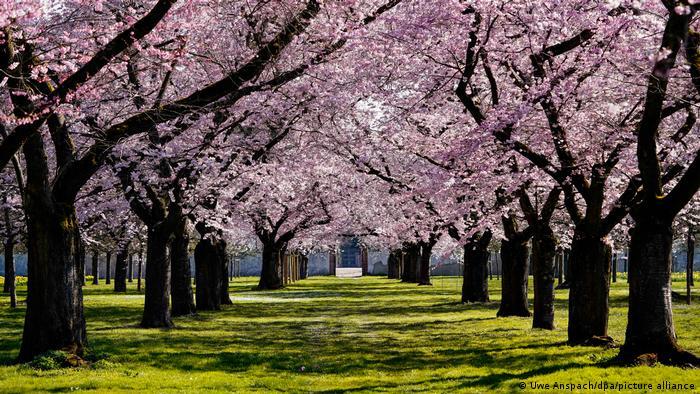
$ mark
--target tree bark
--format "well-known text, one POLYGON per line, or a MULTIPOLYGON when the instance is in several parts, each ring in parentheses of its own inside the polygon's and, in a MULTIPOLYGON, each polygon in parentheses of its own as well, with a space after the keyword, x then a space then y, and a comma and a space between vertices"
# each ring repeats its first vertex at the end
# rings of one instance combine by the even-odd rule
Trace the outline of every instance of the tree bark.
POLYGON ((361 246, 360 249, 360 255, 362 274, 364 276, 368 275, 368 267, 369 263, 368 256, 368 250, 365 246, 361 246))
POLYGON ((143 274, 142 276, 143 262, 143 255, 142 250, 139 251, 138 260, 137 283, 137 291, 141 293, 142 284, 142 280, 143 274))
POLYGON ((106 252, 105 263, 105 282, 107 285, 111 284, 111 256, 112 254, 110 251, 106 252))
POLYGON ((689 364, 697 365, 700 360, 695 356, 681 349, 678 345, 673 321, 671 291, 671 257, 673 238, 672 222, 655 217, 652 210, 645 210, 644 214, 635 217, 635 226, 631 231, 631 239, 629 255, 629 282, 630 288, 628 318, 625 342, 620 354, 624 359, 653 358, 668 364, 689 364))
POLYGON ((502 297, 499 309, 497 313, 498 317, 518 316, 525 317, 531 316, 528 303, 528 276, 529 266, 528 257, 529 249, 527 245, 527 239, 519 236, 514 236, 513 239, 505 239, 501 241, 502 279, 502 297))
POLYGON ((14 251, 15 243, 14 236, 10 235, 6 238, 4 245, 4 280, 3 293, 10 293, 12 287, 14 287, 15 279, 15 274, 14 251))
POLYGON ((387 261, 388 275, 388 279, 400 279, 399 266, 400 268, 400 260, 401 250, 392 250, 389 255, 387 261))
POLYGON ((560 248, 556 253, 556 258, 555 258, 557 269, 557 278, 558 286, 561 286, 563 282, 563 252, 560 248))
POLYGON ((128 275, 127 279, 129 283, 132 283, 133 281, 133 253, 131 253, 130 255, 129 253, 128 264, 128 275))
POLYGON ((99 253, 97 250, 93 250, 92 259, 91 261, 92 265, 92 273, 93 277, 92 284, 94 285, 98 285, 99 283, 99 253))
POLYGON ((127 257, 128 255, 128 245, 125 247, 120 247, 117 252, 116 257, 115 266, 114 291, 124 293, 127 291, 126 286, 127 257))
POLYGON ((331 251, 329 251, 329 275, 333 276, 337 275, 336 274, 337 257, 335 251, 335 250, 331 251))
POLYGON ((569 263, 570 277, 566 277, 570 282, 568 330, 568 342, 573 345, 604 343, 612 340, 607 335, 609 307, 609 299, 611 247, 604 238, 596 236, 594 231, 589 231, 581 226, 576 226, 569 263))
POLYGON ((488 285, 488 268, 487 270, 489 252, 488 247, 492 237, 492 233, 487 230, 472 236, 464 246, 464 274, 462 290, 462 302, 489 302, 488 285))
POLYGON ((533 328, 538 328, 552 330, 554 329, 554 264, 556 253, 556 239, 549 223, 539 223, 534 229, 532 241, 532 257, 534 298, 533 328))
POLYGON ((46 351, 60 349, 81 357, 87 340, 83 308, 82 288, 78 272, 80 243, 79 230, 74 204, 63 201, 57 201, 53 197, 49 180, 49 169, 41 135, 34 135, 23 145, 27 167, 27 181, 25 197, 25 213, 27 224, 28 284, 27 306, 20 352, 18 358, 19 362, 25 362, 46 351))
POLYGON ((423 242, 419 243, 421 252, 420 253, 419 273, 418 284, 421 285, 432 285, 430 278, 430 265, 432 250, 436 242, 436 240, 431 239, 427 242, 423 242))
POLYGON ((413 283, 418 283, 418 275, 420 261, 421 257, 420 250, 420 246, 412 243, 408 244, 404 247, 404 264, 402 272, 403 274, 401 278, 402 282, 413 283))
POLYGON ((232 305, 233 303, 230 298, 229 291, 229 282, 227 266, 228 257, 227 252, 227 242, 218 234, 215 245, 217 251, 218 263, 221 273, 219 279, 219 287, 220 301, 221 305, 232 305))
POLYGON ((210 237, 202 237, 198 243, 194 251, 195 263, 196 293, 196 306, 197 310, 221 310, 221 278, 220 280, 221 270, 219 266, 218 252, 210 237))
POLYGON ((168 249, 168 245, 171 237, 171 231, 167 227, 167 223, 160 222, 148 226, 146 259, 147 259, 145 278, 146 283, 145 294, 145 303, 141 326, 145 328, 168 328, 173 327, 170 311, 170 261, 168 249))
POLYGON ((4 286, 3 291, 9 294, 10 300, 10 308, 16 308, 16 281, 14 257, 14 252, 15 242, 14 237, 11 235, 6 238, 4 249, 4 257, 5 267, 4 286))
POLYGON ((278 268, 278 259, 283 255, 283 251, 276 246, 274 242, 268 241, 270 242, 263 242, 262 259, 262 267, 258 289, 263 290, 272 290, 279 289, 283 287, 282 279, 280 277, 278 268))
POLYGON ((301 273, 300 278, 303 279, 307 279, 308 277, 308 256, 302 254, 301 259, 301 273))
POLYGON ((694 228, 691 226, 688 230, 687 243, 687 247, 686 278, 686 282, 687 304, 691 306, 692 300, 692 295, 691 288, 693 285, 693 265, 694 261, 695 239, 694 228))
POLYGON ((194 298, 192 288, 192 280, 188 250, 190 237, 187 228, 186 219, 182 217, 174 230, 170 245, 171 280, 171 295, 172 303, 171 312, 173 316, 185 316, 195 314, 195 309, 194 298))
POLYGON ((79 259, 79 278, 82 286, 86 286, 86 248, 83 242, 81 241, 80 240, 79 259))

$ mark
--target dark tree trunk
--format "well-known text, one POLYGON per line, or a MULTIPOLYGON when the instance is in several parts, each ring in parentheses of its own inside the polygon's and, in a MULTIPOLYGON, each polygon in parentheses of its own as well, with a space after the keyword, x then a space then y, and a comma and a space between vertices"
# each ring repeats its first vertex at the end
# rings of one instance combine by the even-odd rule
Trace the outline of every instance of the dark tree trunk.
POLYGON ((6 238, 4 245, 4 280, 3 293, 9 293, 14 286, 15 282, 15 273, 14 252, 15 242, 14 237, 11 235, 6 238))
POLYGON ((570 281, 571 277, 571 273, 570 256, 571 254, 569 249, 564 249, 561 253, 560 259, 560 263, 562 268, 563 276, 563 282, 561 282, 557 285, 556 289, 570 289, 571 284, 570 281))
POLYGON ((553 232, 549 224, 540 223, 534 227, 532 242, 532 256, 534 299, 533 328, 538 328, 552 330, 554 329, 554 263, 556 252, 556 240, 553 232))
POLYGON ((283 256, 283 252, 276 246, 274 242, 263 242, 262 259, 262 267, 258 289, 263 290, 273 290, 282 288, 283 284, 279 274, 279 261, 283 256))
POLYGON ((229 259, 227 253, 227 243, 220 235, 217 237, 215 245, 217 250, 218 264, 221 273, 219 277, 219 287, 220 301, 221 305, 232 305, 233 303, 230 298, 229 289, 229 282, 227 264, 229 259))
POLYGON ((120 292, 125 293, 127 289, 126 288, 126 276, 127 266, 128 246, 118 249, 116 256, 115 266, 114 289, 115 292, 120 292))
POLYGON ((143 262, 143 254, 141 250, 139 251, 138 260, 137 283, 137 291, 141 293, 142 284, 142 280, 143 274, 142 276, 143 262))
POLYGON ((418 284, 421 285, 432 285, 430 278, 430 262, 433 248, 436 242, 432 238, 429 242, 420 242, 421 255, 420 253, 419 273, 418 284))
POLYGON ((559 286, 563 283, 563 253, 560 248, 559 250, 557 250, 555 259, 557 268, 557 280, 559 286))
POLYGON ((162 222, 148 226, 146 259, 147 259, 145 278, 146 282, 144 311, 141 326, 145 328, 166 328, 173 327, 170 311, 170 260, 168 250, 168 246, 171 236, 171 232, 166 223, 162 222))
POLYGON ((635 226, 631 231, 631 239, 629 255, 629 280, 630 288, 628 318, 625 343, 621 350, 621 356, 625 359, 636 359, 641 356, 648 359, 650 355, 665 363, 676 364, 691 364, 698 365, 699 358, 679 348, 677 342, 672 312, 671 285, 671 258, 673 234, 671 221, 656 218, 651 210, 645 210, 645 214, 635 217, 635 226))
POLYGON ((111 284, 111 256, 112 254, 109 250, 106 254, 105 261, 105 282, 107 285, 111 284))
POLYGON ((497 316, 501 317, 516 316, 527 317, 531 316, 528 303, 528 270, 529 268, 527 239, 523 239, 517 235, 513 240, 505 239, 501 241, 502 281, 502 297, 497 316))
POLYGON ((695 239, 694 228, 690 227, 688 231, 687 242, 687 249, 686 272, 686 283, 687 303, 689 306, 692 302, 692 295, 691 288, 693 285, 693 267, 694 259, 695 243, 695 239))
POLYGON ((308 260, 309 262, 308 256, 302 254, 301 259, 301 273, 300 278, 303 279, 307 279, 308 277, 308 260))
POLYGON ((84 286, 86 285, 86 248, 83 242, 81 240, 80 244, 79 255, 80 266, 79 264, 79 272, 81 285, 84 286))
POLYGON ((170 244, 171 280, 171 294, 172 304, 171 311, 173 316, 185 316, 195 314, 195 307, 192 289, 192 280, 188 250, 190 237, 186 225, 186 219, 182 218, 176 227, 170 244))
POLYGON ((369 262, 368 257, 368 252, 367 248, 363 246, 360 251, 361 255, 360 257, 361 259, 361 263, 362 275, 364 276, 368 275, 368 266, 369 262))
POLYGON ((9 294, 10 300, 10 308, 16 308, 16 284, 14 256, 14 252, 15 242, 14 237, 11 235, 7 237, 4 247, 5 277, 4 287, 3 291, 9 294))
POLYGON ((336 275, 336 271, 337 259, 335 251, 329 251, 329 275, 334 276, 336 275))
POLYGON ((93 277, 92 284, 94 285, 98 285, 99 283, 99 252, 96 250, 94 250, 92 256, 92 261, 91 259, 92 267, 92 273, 93 277))
POLYGON ((488 274, 487 269, 489 252, 488 247, 492 237, 492 233, 488 230, 471 237, 464 246, 464 276, 462 290, 462 302, 489 302, 488 285, 488 274))
POLYGON ((411 243, 404 247, 404 262, 402 272, 402 282, 414 283, 418 283, 418 273, 420 261, 420 246, 416 244, 411 243))
POLYGON ((131 254, 129 254, 128 265, 128 275, 127 279, 129 283, 132 283, 133 281, 133 253, 131 254))
POLYGON ((217 249, 210 238, 201 238, 196 247, 194 252, 195 262, 196 292, 196 306, 197 310, 221 310, 221 281, 220 277, 221 273, 217 249))
POLYGON ((612 271, 612 283, 616 283, 617 281, 617 263, 618 259, 617 257, 617 253, 614 253, 612 259, 611 263, 612 271))
POLYGON ((388 279, 400 279, 400 262, 401 250, 395 250, 390 252, 387 262, 388 274, 388 279))
POLYGON ((25 200, 25 212, 27 224, 28 282, 27 305, 22 342, 18 359, 22 362, 29 361, 37 355, 47 351, 60 349, 81 356, 87 341, 83 305, 82 288, 78 272, 80 240, 78 224, 74 204, 63 201, 56 201, 51 192, 51 185, 48 180, 49 170, 41 135, 34 135, 25 143, 24 150, 27 167, 27 182, 25 200))
POLYGON ((570 277, 566 278, 570 281, 568 331, 568 342, 573 345, 606 343, 612 340, 607 335, 609 309, 608 304, 609 296, 611 247, 604 239, 595 235, 590 235, 595 232, 576 227, 569 264, 570 277))
MULTIPOLYGON (((694 228, 691 227, 688 231, 687 248, 687 261, 686 266, 688 285, 690 286, 694 286, 694 259, 695 243, 695 239, 694 228)), ((688 299, 690 304, 690 296, 688 299)))

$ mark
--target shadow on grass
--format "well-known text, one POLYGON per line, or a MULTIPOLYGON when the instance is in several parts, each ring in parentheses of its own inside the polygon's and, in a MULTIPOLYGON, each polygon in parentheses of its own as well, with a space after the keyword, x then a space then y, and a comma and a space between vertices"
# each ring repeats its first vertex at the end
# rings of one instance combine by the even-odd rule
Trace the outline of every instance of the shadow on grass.
MULTIPOLYGON (((95 352, 112 354, 123 365, 189 372, 218 371, 233 373, 262 369, 269 373, 297 373, 302 366, 310 374, 334 374, 363 377, 369 372, 382 376, 422 370, 427 376, 438 370, 467 371, 458 377, 417 378, 412 390, 423 384, 451 385, 456 390, 472 387, 489 389, 564 370, 574 370, 585 366, 604 367, 609 365, 609 359, 591 363, 584 355, 602 351, 570 347, 565 344, 565 330, 543 331, 530 329, 530 318, 496 318, 500 293, 499 282, 493 280, 490 293, 494 302, 466 304, 459 303, 459 291, 448 281, 449 287, 422 287, 379 278, 344 280, 333 278, 310 278, 278 291, 251 291, 257 279, 248 278, 232 282, 230 288, 234 304, 215 312, 203 312, 191 317, 173 319, 177 327, 168 330, 138 328, 143 306, 142 295, 130 289, 126 297, 103 285, 85 288, 85 312, 91 349, 95 352)), ((0 315, 0 363, 11 361, 18 350, 24 312, 21 308, 0 315)), ((401 383, 372 380, 342 391, 370 391, 385 388, 403 388, 401 383)), ((617 287, 610 300, 611 308, 625 308, 627 303, 627 295, 617 287)), ((558 314, 567 308, 566 292, 559 291, 555 306, 558 314)))

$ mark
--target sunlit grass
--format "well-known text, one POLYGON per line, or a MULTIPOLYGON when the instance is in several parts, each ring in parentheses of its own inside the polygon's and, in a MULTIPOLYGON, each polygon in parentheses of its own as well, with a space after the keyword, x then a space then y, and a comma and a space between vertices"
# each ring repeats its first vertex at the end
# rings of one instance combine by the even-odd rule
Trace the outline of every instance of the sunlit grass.
MULTIPOLYGON (((175 330, 148 330, 137 328, 144 300, 131 283, 128 295, 116 295, 105 285, 85 287, 85 303, 91 353, 109 353, 108 362, 78 370, 38 371, 22 366, 10 365, 18 350, 24 312, 22 304, 18 310, 10 310, 5 296, 0 302, 0 364, 0 392, 94 390, 107 392, 141 390, 157 392, 208 391, 264 392, 283 391, 298 392, 389 391, 456 392, 515 391, 520 382, 562 383, 595 381, 660 383, 664 380, 700 385, 700 372, 668 367, 629 367, 609 366, 617 350, 566 346, 566 291, 557 291, 556 331, 531 330, 529 318, 496 318, 501 281, 490 281, 492 303, 472 305, 458 304, 461 281, 457 278, 433 278, 433 287, 419 287, 377 277, 354 279, 313 277, 276 292, 252 292, 255 278, 238 279, 231 284, 234 304, 219 312, 200 313, 197 317, 176 319, 175 330)), ((700 298, 696 289, 692 306, 679 304, 674 307, 676 326, 681 345, 700 354, 700 298)), ((623 341, 626 318, 626 284, 620 276, 611 293, 610 335, 623 341)), ((685 282, 674 280, 674 290, 684 292, 685 282)), ((26 295, 21 287, 20 300, 26 295)))

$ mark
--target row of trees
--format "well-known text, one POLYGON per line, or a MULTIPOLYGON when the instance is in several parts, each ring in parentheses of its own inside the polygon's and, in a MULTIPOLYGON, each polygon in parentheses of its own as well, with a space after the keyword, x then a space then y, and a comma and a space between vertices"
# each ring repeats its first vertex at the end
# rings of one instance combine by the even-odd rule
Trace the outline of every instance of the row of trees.
POLYGON ((700 161, 695 106, 700 98, 694 1, 622 2, 567 0, 554 5, 480 0, 468 5, 456 0, 318 2, 314 0, 242 3, 235 1, 208 3, 165 0, 146 2, 77 0, 69 2, 25 1, 22 8, 0 8, 3 112, 0 163, 6 238, 13 243, 22 232, 29 259, 28 298, 20 361, 57 347, 81 355, 86 342, 81 283, 86 246, 108 238, 122 251, 142 233, 146 247, 146 291, 142 327, 171 327, 171 314, 189 314, 199 307, 216 310, 228 298, 223 254, 227 244, 246 247, 259 243, 263 261, 259 289, 281 288, 280 255, 334 247, 343 236, 358 236, 365 245, 393 249, 411 262, 400 272, 405 280, 429 285, 429 257, 438 244, 463 250, 465 267, 463 302, 484 302, 487 249, 498 239, 504 266, 504 296, 500 316, 523 315, 528 255, 534 272, 534 327, 553 329, 553 273, 556 247, 570 247, 569 343, 576 345, 607 342, 610 242, 629 243, 630 301, 628 328, 621 355, 628 360, 650 352, 664 362, 697 364, 697 358, 678 347, 672 318, 670 280, 673 227, 693 225, 697 216, 700 161), (195 249, 197 306, 192 291, 188 252, 194 231, 200 235, 195 249))

